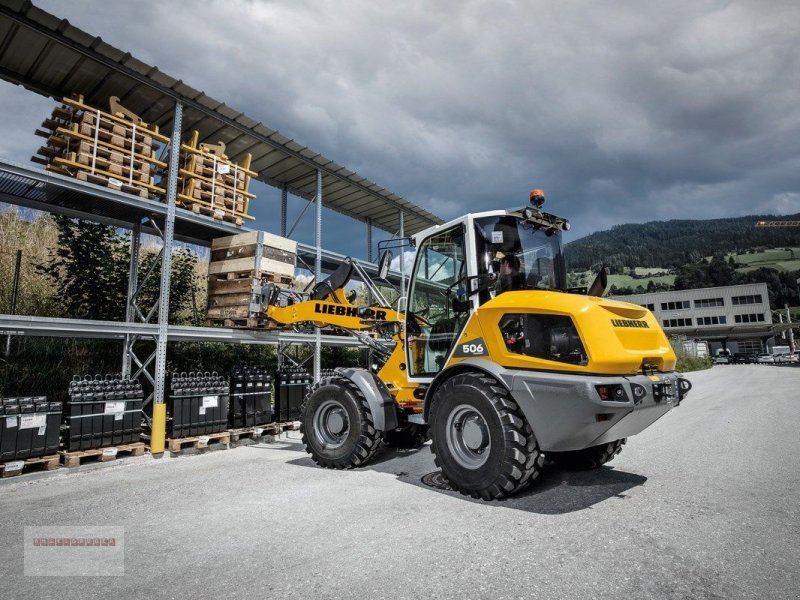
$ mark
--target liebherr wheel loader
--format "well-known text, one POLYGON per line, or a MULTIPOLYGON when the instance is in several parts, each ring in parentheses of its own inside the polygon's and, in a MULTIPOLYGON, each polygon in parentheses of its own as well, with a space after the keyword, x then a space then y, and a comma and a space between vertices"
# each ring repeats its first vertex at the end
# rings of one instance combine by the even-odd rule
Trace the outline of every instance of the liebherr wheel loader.
MULTIPOLYGON (((319 466, 341 469, 366 465, 382 443, 408 447, 421 446, 429 434, 436 463, 453 488, 474 498, 495 499, 516 493, 536 479, 546 459, 571 467, 596 467, 614 458, 629 436, 639 433, 681 402, 692 385, 674 372, 676 357, 656 318, 643 306, 602 298, 605 282, 604 269, 589 289, 567 290, 561 233, 569 227, 568 220, 542 211, 543 194, 534 189, 529 207, 472 214, 418 233, 412 240, 417 252, 407 290, 401 291, 407 306, 402 312, 393 309, 359 265, 349 260, 304 298, 272 288, 265 315, 278 326, 304 323, 349 330, 383 358, 379 369, 342 368, 313 386, 302 407, 301 427, 305 448, 319 466), (376 302, 369 306, 355 306, 344 288, 355 270, 376 302), (389 330, 389 348, 366 333, 389 330)), ((381 275, 385 277, 391 255, 387 251, 381 258, 381 275)))

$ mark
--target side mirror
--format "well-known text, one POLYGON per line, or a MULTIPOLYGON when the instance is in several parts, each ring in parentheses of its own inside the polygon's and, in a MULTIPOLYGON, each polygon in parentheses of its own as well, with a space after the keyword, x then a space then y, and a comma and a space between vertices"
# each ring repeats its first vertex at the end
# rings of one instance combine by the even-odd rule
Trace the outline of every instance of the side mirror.
POLYGON ((600 270, 594 281, 592 283, 588 290, 587 295, 600 297, 604 294, 607 287, 607 270, 605 265, 602 265, 600 270))
POLYGON ((378 268, 378 278, 384 280, 386 279, 393 256, 391 251, 387 250, 383 252, 380 258, 378 268))

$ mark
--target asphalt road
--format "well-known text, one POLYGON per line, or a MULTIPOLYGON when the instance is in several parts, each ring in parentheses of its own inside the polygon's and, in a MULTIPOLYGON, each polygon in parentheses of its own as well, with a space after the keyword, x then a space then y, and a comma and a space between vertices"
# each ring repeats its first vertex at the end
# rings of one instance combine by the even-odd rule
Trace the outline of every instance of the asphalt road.
POLYGON ((435 470, 429 447, 414 453, 383 453, 376 464, 358 471, 338 472, 316 468, 295 439, 177 458, 133 458, 97 467, 0 481, 0 597, 9 599, 76 598, 246 598, 593 598, 799 598, 800 589, 800 368, 745 365, 721 366, 690 376, 695 388, 685 403, 631 441, 609 466, 590 472, 547 471, 535 487, 507 501, 477 501, 423 485, 420 477, 435 470), (96 525, 124 527, 124 577, 27 577, 23 575, 23 526, 96 525))

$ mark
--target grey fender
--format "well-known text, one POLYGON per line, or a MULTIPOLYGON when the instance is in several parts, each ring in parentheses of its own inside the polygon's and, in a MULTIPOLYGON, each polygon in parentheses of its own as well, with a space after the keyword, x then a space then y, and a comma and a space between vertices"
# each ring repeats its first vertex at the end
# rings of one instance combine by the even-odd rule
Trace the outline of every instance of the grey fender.
POLYGON ((365 397, 370 407, 375 428, 380 431, 392 431, 399 426, 396 405, 394 400, 385 384, 377 378, 375 374, 366 369, 352 368, 343 369, 339 368, 337 373, 353 382, 365 397))
POLYGON ((432 401, 437 389, 447 380, 456 375, 467 372, 482 372, 494 378, 510 391, 510 387, 507 381, 507 370, 496 363, 485 359, 477 358, 468 358, 440 372, 434 379, 426 391, 424 410, 424 417, 427 422, 432 401))

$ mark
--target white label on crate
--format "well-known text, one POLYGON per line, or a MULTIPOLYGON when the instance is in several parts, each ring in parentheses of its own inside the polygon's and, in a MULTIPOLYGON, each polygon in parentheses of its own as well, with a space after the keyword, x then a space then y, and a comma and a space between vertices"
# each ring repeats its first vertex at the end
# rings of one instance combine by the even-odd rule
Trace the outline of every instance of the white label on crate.
POLYGON ((19 428, 22 429, 29 429, 46 427, 46 413, 36 413, 29 415, 20 415, 19 428))
POLYGON ((117 448, 111 447, 113 448, 104 448, 102 451, 102 455, 105 456, 116 456, 117 454, 117 448))
POLYGON ((223 174, 228 174, 230 171, 230 165, 226 164, 220 163, 217 168, 218 173, 223 174))
POLYGON ((45 435, 46 431, 46 425, 44 426, 39 427, 37 434, 38 436, 42 436, 45 435))
POLYGON ((202 401, 202 408, 214 408, 218 407, 218 402, 219 396, 203 396, 202 401))
POLYGON ((492 243, 498 244, 499 243, 503 243, 504 241, 504 236, 502 231, 492 231, 492 243))
POLYGON ((123 182, 113 177, 109 177, 108 183, 110 185, 108 186, 120 188, 123 184, 123 182))
POLYGON ((19 460, 17 461, 13 461, 5 463, 5 472, 14 471, 21 471, 24 465, 24 461, 19 460))
POLYGON ((5 416, 6 422, 6 429, 18 427, 17 426, 17 421, 18 417, 16 416, 7 416, 6 418, 5 416))
POLYGON ((206 414, 206 410, 204 406, 203 408, 202 405, 199 409, 199 415, 204 415, 206 414))
POLYGON ((114 415, 114 421, 119 421, 123 420, 124 413, 118 413, 114 415))
POLYGON ((113 401, 111 402, 105 402, 105 406, 104 411, 105 414, 113 414, 124 413, 125 409, 125 401, 113 401))

